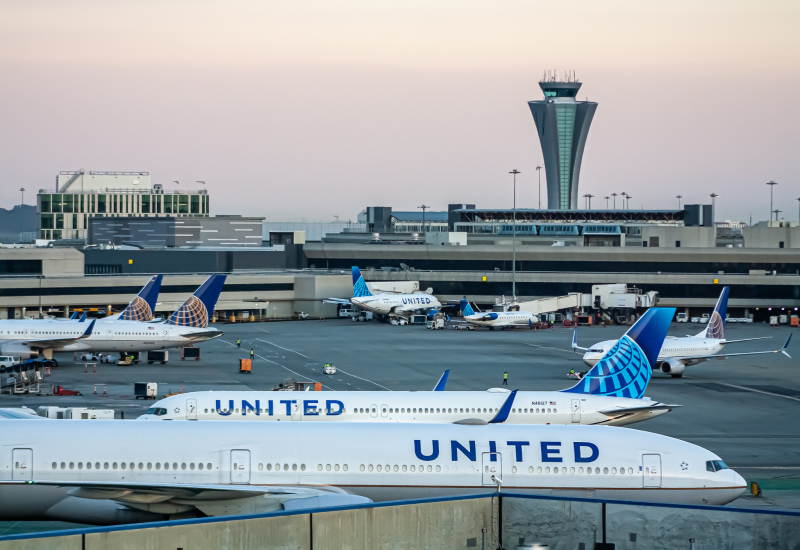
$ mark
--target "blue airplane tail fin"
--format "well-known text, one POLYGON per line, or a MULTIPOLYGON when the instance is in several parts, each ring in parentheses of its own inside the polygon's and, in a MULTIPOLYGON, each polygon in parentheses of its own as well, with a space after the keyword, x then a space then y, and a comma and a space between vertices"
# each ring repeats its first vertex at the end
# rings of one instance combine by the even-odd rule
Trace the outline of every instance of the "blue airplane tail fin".
POLYGON ((463 317, 464 316, 474 315, 475 313, 468 300, 463 299, 459 301, 460 307, 460 311, 463 317))
POLYGON ((153 277, 142 289, 139 293, 119 315, 118 319, 122 320, 145 321, 151 321, 154 317, 155 308, 160 289, 163 276, 159 275, 153 277))
POLYGON ((372 296, 371 292, 370 292, 358 267, 356 266, 352 266, 353 290, 353 297, 359 297, 372 296))
POLYGON ((675 308, 650 308, 585 376, 573 387, 563 391, 569 393, 600 395, 619 397, 640 398, 644 395, 670 324, 675 312, 675 308))
POLYGON ((727 313, 727 306, 729 291, 729 287, 727 286, 723 288, 723 289, 713 312, 709 320, 706 330, 697 336, 708 338, 724 339, 724 326, 727 313))
POLYGON ((226 279, 226 275, 211 275, 195 292, 184 304, 169 317, 165 323, 170 325, 185 326, 203 328, 207 327, 226 279))

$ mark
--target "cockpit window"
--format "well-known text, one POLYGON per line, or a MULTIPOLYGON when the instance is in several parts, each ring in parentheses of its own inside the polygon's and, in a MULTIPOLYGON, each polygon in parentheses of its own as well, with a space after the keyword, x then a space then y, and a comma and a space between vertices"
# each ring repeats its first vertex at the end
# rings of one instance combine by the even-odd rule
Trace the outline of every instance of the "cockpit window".
POLYGON ((707 471, 714 472, 723 470, 729 468, 725 462, 721 460, 714 460, 712 461, 707 461, 706 464, 707 471))
POLYGON ((157 408, 154 407, 149 409, 144 413, 148 415, 163 416, 167 414, 167 409, 165 408, 157 408))
POLYGON ((156 408, 149 408, 146 412, 145 414, 148 415, 154 415, 156 410, 156 408))
POLYGON ((593 348, 588 351, 591 353, 603 353, 604 350, 601 348, 593 348))

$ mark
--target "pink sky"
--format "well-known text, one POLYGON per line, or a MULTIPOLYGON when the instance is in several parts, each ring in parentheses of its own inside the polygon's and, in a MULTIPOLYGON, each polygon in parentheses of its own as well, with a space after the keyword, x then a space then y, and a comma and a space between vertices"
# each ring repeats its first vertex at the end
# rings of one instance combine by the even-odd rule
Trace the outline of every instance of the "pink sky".
POLYGON ((681 193, 685 202, 709 202, 708 193, 717 192, 717 219, 765 220, 770 205, 766 181, 776 179, 775 204, 787 219, 797 219, 800 190, 800 1, 571 2, 379 1, 171 1, 54 0, 37 2, 6 0, 0 6, 0 207, 17 204, 23 185, 30 205, 38 188, 52 188, 59 170, 148 170, 157 183, 207 181, 213 214, 263 215, 274 221, 351 219, 367 204, 412 209, 422 203, 443 210, 448 202, 472 202, 483 208, 511 207, 511 168, 519 168, 518 207, 537 207, 535 167, 542 154, 526 102, 541 97, 537 82, 544 69, 575 69, 583 84, 580 96, 599 103, 584 155, 580 193, 600 197, 624 190, 633 196, 631 207, 674 208, 681 193))

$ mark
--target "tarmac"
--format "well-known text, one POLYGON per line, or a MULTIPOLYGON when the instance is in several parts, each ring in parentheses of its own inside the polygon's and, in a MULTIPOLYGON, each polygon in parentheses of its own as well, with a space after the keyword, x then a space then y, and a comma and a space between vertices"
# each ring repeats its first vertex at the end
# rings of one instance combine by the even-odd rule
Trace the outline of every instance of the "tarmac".
MULTIPOLYGON (((157 382, 159 398, 169 393, 209 390, 269 390, 288 379, 322 382, 323 390, 431 390, 445 369, 451 369, 447 391, 478 390, 501 386, 504 371, 509 371, 509 389, 560 390, 575 384, 566 377, 570 369, 588 371, 579 354, 570 349, 572 329, 558 326, 548 330, 428 330, 418 325, 401 326, 343 320, 216 324, 225 336, 203 344, 201 360, 181 360, 177 350, 171 350, 168 364, 120 366, 102 363, 88 368, 70 354, 56 354, 60 365, 42 382, 42 395, 0 396, 0 407, 37 407, 46 405, 112 408, 129 420, 141 414, 154 402, 134 398, 134 382, 157 382), (252 374, 239 374, 239 359, 249 357, 251 346, 255 355, 252 374), (54 385, 82 392, 80 396, 49 396, 54 385), (323 375, 322 366, 329 361, 339 369, 336 375, 323 375), (241 338, 241 350, 234 343, 241 338)), ((789 346, 790 359, 781 354, 753 355, 714 360, 686 368, 684 377, 678 380, 655 372, 646 393, 656 401, 683 405, 669 413, 630 427, 690 441, 713 451, 748 480, 761 483, 763 497, 744 496, 728 506, 800 510, 800 377, 799 373, 800 341, 789 346)), ((795 329, 785 326, 774 329, 765 324, 730 324, 726 326, 726 339, 767 337, 771 338, 726 345, 726 353, 779 349, 795 329)), ((618 338, 627 327, 580 327, 579 344, 586 347, 598 341, 618 338)), ((699 333, 702 325, 672 323, 670 335, 680 336, 699 333)), ((0 523, 0 534, 17 533, 19 528, 0 523)))

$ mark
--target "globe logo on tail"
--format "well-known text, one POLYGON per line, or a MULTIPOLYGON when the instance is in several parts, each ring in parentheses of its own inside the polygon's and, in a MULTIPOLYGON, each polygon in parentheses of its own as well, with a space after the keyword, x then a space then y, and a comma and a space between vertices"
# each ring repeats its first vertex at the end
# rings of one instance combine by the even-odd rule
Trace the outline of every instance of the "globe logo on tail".
POLYGON ((195 296, 191 296, 181 307, 172 314, 167 322, 169 324, 180 326, 198 327, 203 328, 207 327, 209 319, 207 308, 200 299, 195 296))
POLYGON ((148 303, 141 296, 136 296, 120 315, 119 320, 136 321, 151 321, 153 318, 153 313, 148 303))
POLYGON ((581 381, 572 388, 563 391, 567 392, 618 397, 637 398, 643 397, 652 374, 652 369, 642 349, 629 336, 623 336, 615 345, 587 374, 581 381))
POLYGON ((720 339, 724 339, 724 323, 722 317, 719 312, 715 310, 710 318, 706 332, 706 337, 711 338, 720 339))

